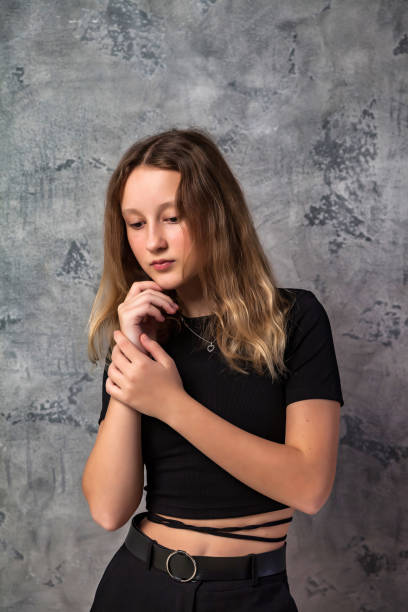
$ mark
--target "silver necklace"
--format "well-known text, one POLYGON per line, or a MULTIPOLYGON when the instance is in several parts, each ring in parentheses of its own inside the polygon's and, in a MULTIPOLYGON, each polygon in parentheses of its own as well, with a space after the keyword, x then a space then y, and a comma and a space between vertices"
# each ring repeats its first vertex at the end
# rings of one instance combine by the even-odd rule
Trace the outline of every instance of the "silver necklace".
POLYGON ((189 327, 185 321, 185 320, 182 314, 181 317, 181 318, 185 326, 193 333, 198 337, 207 342, 208 346, 206 347, 208 352, 212 352, 214 350, 215 346, 214 342, 206 340, 206 339, 202 337, 189 327))

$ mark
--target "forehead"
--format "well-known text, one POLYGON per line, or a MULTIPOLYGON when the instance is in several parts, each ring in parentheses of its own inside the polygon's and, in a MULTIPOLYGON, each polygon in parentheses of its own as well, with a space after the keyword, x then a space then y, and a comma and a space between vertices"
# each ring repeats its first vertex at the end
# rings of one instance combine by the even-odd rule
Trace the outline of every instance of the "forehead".
MULTIPOLYGON (((143 214, 143 211, 135 208, 134 207, 122 206, 122 212, 124 216, 134 214, 143 214)), ((174 201, 168 201, 159 204, 156 206, 157 212, 161 212, 163 210, 172 206, 176 206, 174 201)))
POLYGON ((179 172, 148 166, 141 166, 134 169, 130 174, 125 184, 122 197, 122 207, 130 208, 134 208, 141 211, 148 205, 149 209, 152 205, 157 206, 164 203, 170 202, 174 202, 175 196, 181 177, 179 172))

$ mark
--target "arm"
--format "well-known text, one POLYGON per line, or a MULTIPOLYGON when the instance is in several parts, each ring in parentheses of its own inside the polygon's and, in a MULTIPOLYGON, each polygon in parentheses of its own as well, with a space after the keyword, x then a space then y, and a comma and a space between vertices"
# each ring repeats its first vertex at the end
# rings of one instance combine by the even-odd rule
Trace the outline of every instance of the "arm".
POLYGON ((337 449, 339 412, 339 402, 321 399, 313 399, 296 402, 287 407, 287 423, 285 444, 276 443, 247 432, 215 414, 183 391, 172 398, 172 409, 167 411, 163 420, 213 461, 236 478, 262 494, 309 514, 315 514, 324 503, 330 492, 335 472, 337 449))
POLYGON ((82 489, 89 506, 92 517, 99 524, 107 530, 114 530, 126 523, 138 507, 142 498, 144 482, 143 462, 141 448, 141 414, 118 400, 111 397, 105 419, 101 422, 94 446, 91 452, 84 469, 82 479, 82 489))

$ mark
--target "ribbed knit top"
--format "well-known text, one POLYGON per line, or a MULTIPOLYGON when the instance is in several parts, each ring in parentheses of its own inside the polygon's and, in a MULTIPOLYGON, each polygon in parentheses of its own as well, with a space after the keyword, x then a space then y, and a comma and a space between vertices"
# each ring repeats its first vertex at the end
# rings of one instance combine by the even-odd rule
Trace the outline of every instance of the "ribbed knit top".
MULTIPOLYGON (((296 295, 296 301, 291 311, 285 358, 290 374, 273 383, 269 375, 259 375, 251 371, 246 375, 231 370, 215 345, 213 352, 208 352, 200 339, 184 325, 162 347, 175 360, 185 391, 207 408, 238 427, 255 435, 281 444, 285 444, 286 406, 293 402, 315 398, 336 400, 343 406, 342 390, 330 323, 324 307, 311 291, 302 289, 291 289, 296 295)), ((171 427, 161 420, 142 414, 142 452, 147 474, 146 495, 146 507, 148 511, 184 518, 209 518, 236 517, 266 512, 288 507, 279 501, 269 498, 244 484, 214 462, 171 427)), ((208 317, 184 317, 187 325, 201 335, 203 322, 208 317)), ((110 397, 105 390, 106 369, 103 376, 102 407, 99 422, 104 418, 110 397)))

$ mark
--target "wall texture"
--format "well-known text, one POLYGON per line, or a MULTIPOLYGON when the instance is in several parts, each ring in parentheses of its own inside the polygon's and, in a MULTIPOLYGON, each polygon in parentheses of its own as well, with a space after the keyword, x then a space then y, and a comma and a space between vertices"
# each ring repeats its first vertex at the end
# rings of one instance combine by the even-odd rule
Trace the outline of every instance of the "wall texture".
POLYGON ((393 612, 405 609, 407 592, 403 592, 408 562, 407 525, 405 518, 407 438, 406 397, 407 260, 408 62, 408 3, 403 0, 264 0, 250 1, 194 0, 87 0, 71 2, 36 0, 3 0, 0 7, 1 251, 0 265, 2 284, 0 319, 2 368, 0 422, 1 441, 0 490, 1 609, 10 612, 88 610, 101 575, 128 528, 109 533, 93 522, 80 487, 81 473, 95 439, 100 408, 102 369, 92 367, 86 356, 86 323, 101 274, 103 201, 108 178, 123 151, 139 137, 173 127, 202 126, 209 130, 221 147, 245 190, 257 227, 281 286, 313 289, 327 309, 332 325, 345 399, 342 411, 338 469, 331 498, 317 515, 296 514, 288 536, 288 574, 292 592, 302 612, 393 612))

